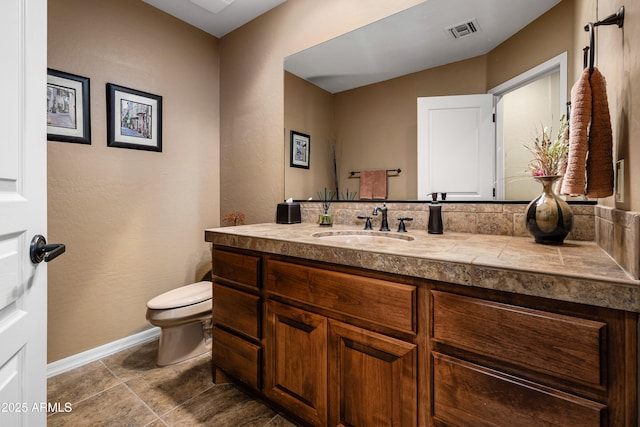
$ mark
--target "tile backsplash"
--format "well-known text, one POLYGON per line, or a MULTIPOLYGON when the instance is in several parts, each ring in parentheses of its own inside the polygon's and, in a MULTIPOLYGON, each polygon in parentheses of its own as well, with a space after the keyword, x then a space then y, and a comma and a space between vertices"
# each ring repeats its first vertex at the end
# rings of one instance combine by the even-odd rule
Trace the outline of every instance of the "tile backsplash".
MULTIPOLYGON (((595 242, 601 247, 634 279, 640 279, 640 212, 632 212, 596 205, 571 205, 574 216, 574 227, 567 239, 595 242)), ((444 231, 528 237, 524 222, 526 203, 453 203, 443 202, 442 207, 444 231)), ((349 224, 364 227, 365 219, 358 219, 359 215, 371 216, 374 230, 380 228, 380 216, 372 216, 373 208, 381 203, 357 201, 332 203, 329 211, 336 224, 349 224)), ((398 229, 398 217, 412 217, 414 220, 406 223, 408 230, 415 229, 427 230, 429 212, 428 203, 408 202, 387 202, 389 227, 394 231, 398 229)), ((317 222, 318 216, 322 211, 321 203, 304 201, 301 205, 302 222, 317 222)))
MULTIPOLYGON (((516 236, 530 236, 524 225, 524 214, 528 203, 451 203, 443 202, 442 207, 442 217, 445 231, 481 234, 516 236)), ((426 230, 429 216, 429 203, 407 202, 388 202, 387 206, 389 210, 388 219, 390 228, 395 231, 398 225, 398 217, 412 217, 414 221, 406 222, 407 230, 416 229, 426 230)), ((374 230, 380 227, 380 214, 376 217, 371 215, 374 207, 380 203, 356 201, 332 203, 329 212, 333 217, 335 224, 351 224, 364 227, 365 220, 356 218, 360 215, 372 216, 374 230)), ((571 205, 574 216, 574 228, 567 238, 576 240, 591 241, 595 240, 594 205, 571 205)), ((301 204, 302 222, 317 222, 318 216, 322 211, 321 203, 305 202, 301 204)))
POLYGON ((633 279, 640 279, 640 212, 625 211, 617 209, 601 206, 595 206, 595 217, 596 241, 633 279))

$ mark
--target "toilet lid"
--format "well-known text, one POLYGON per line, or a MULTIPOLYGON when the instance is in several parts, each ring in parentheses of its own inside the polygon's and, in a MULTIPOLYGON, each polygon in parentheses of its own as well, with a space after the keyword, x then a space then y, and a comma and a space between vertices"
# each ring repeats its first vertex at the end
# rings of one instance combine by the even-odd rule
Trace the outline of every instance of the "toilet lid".
POLYGON ((148 309, 168 309, 182 307, 202 302, 212 298, 212 282, 207 281, 200 282, 184 286, 171 290, 153 298, 147 304, 148 309))

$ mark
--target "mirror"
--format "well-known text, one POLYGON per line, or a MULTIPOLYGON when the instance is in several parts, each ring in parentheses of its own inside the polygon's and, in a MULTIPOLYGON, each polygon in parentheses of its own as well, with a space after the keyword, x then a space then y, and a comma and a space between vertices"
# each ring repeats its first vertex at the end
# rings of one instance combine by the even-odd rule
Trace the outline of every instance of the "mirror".
MULTIPOLYGON (((556 0, 533 2, 526 0, 490 0, 479 2, 472 0, 430 0, 392 16, 285 58, 285 197, 300 199, 317 198, 318 191, 337 188, 342 197, 359 190, 358 172, 371 169, 402 170, 399 174, 391 172, 388 181, 388 200, 411 200, 425 198, 417 191, 417 97, 424 97, 486 93, 571 48, 571 36, 572 8, 556 0), (290 167, 290 130, 310 135, 309 170, 290 167), (476 32, 468 36, 460 35, 475 28, 476 32), (458 32, 458 40, 451 32, 458 32)), ((509 141, 520 147, 531 139, 541 123, 553 125, 564 111, 555 97, 546 121, 527 113, 530 107, 522 107, 525 134, 522 141, 509 141)), ((496 178, 506 182, 511 178, 524 179, 526 166, 507 164, 513 153, 509 151, 496 178), (512 177, 513 171, 520 169, 522 176, 512 177)), ((528 200, 534 197, 520 195, 508 189, 502 189, 501 198, 528 200)))

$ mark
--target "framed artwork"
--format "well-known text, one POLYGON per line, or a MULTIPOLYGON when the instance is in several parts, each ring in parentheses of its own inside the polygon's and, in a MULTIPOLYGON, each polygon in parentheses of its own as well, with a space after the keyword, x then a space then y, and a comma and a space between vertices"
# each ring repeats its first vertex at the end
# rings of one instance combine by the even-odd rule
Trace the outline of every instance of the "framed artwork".
POLYGON ((108 83, 106 87, 107 97, 107 146, 151 151, 162 152, 162 97, 148 93, 108 83))
POLYGON ((86 144, 91 144, 89 78, 83 77, 52 69, 47 69, 47 140, 86 144))
POLYGON ((290 166, 295 167, 309 169, 310 151, 310 136, 293 130, 290 133, 290 166))

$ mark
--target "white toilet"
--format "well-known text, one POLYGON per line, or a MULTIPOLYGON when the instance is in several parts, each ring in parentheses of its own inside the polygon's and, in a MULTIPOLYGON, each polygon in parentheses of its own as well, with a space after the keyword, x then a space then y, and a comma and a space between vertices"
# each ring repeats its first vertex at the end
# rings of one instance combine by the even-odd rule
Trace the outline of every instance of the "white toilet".
POLYGON ((171 290, 152 299, 147 304, 146 319, 153 325, 161 328, 157 361, 157 365, 162 366, 172 364, 197 356, 211 350, 212 286, 212 281, 202 281, 171 290))

